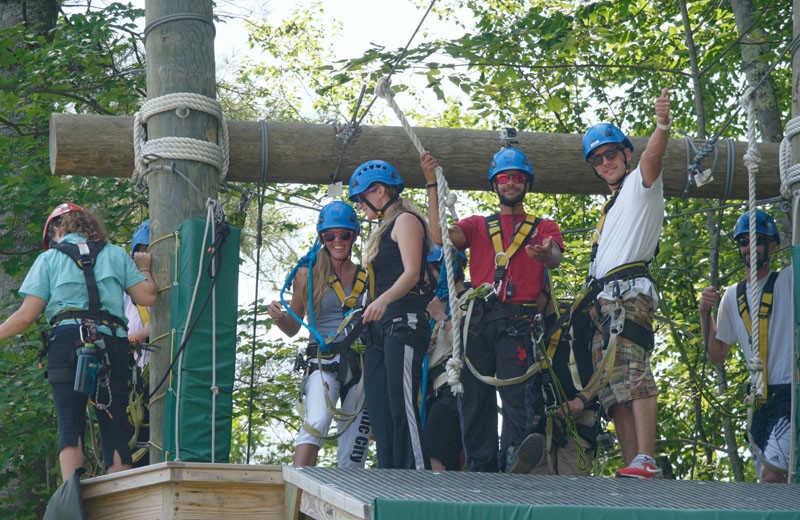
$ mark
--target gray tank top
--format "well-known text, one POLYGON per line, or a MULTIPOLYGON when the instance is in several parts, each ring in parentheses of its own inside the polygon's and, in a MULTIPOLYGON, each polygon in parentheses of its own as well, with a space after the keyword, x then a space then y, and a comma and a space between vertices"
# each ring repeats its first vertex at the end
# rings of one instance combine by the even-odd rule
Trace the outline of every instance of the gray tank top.
MULTIPOLYGON (((321 302, 321 308, 314 310, 315 326, 318 332, 325 338, 330 334, 335 332, 344 318, 344 312, 338 297, 332 288, 328 288, 324 293, 321 302)), ((345 294, 349 295, 352 287, 343 287, 345 294)), ((317 344, 316 339, 310 334, 310 344, 317 344)))

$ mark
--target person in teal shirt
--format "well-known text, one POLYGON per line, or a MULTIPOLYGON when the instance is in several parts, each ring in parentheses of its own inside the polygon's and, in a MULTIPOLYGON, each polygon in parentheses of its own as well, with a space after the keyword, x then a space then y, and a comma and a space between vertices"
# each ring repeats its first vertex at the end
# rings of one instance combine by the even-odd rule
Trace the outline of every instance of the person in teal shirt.
MULTIPOLYGON (((107 408, 95 410, 103 446, 104 464, 109 473, 131 468, 132 462, 128 442, 133 434, 133 428, 127 418, 128 395, 127 390, 130 372, 123 293, 129 294, 135 303, 151 306, 155 304, 157 290, 150 273, 150 253, 137 253, 132 259, 123 248, 106 243, 97 254, 94 269, 100 309, 89 317, 89 292, 84 272, 69 255, 57 249, 60 243, 95 244, 108 242, 102 222, 75 204, 62 204, 51 213, 45 225, 43 243, 46 251, 37 258, 18 292, 25 297, 19 309, 0 325, 0 341, 25 331, 43 311, 51 326, 48 370, 58 421, 58 452, 63 480, 67 480, 84 462, 82 447, 86 416, 85 412, 88 396, 73 390, 77 353, 76 346, 81 347, 81 328, 88 318, 96 323, 99 336, 105 342, 111 379, 103 402, 111 401, 107 408)), ((100 390, 93 398, 100 402, 100 390)))

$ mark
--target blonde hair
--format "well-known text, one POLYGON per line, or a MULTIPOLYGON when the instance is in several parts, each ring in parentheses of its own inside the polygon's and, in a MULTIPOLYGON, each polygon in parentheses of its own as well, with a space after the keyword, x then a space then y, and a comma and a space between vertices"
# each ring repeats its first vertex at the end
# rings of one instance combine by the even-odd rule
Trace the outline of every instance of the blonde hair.
MULTIPOLYGON (((312 293, 313 309, 317 310, 321 309, 323 295, 329 287, 329 278, 334 272, 331 259, 329 253, 325 247, 321 247, 318 253, 317 259, 312 268, 312 293)), ((306 310, 309 310, 307 279, 306 277, 304 290, 300 296, 306 310)))
MULTIPOLYGON (((72 233, 80 234, 84 236, 91 242, 109 241, 105 228, 101 219, 87 212, 79 211, 70 211, 58 217, 58 222, 54 224, 60 228, 64 235, 72 233)), ((51 222, 50 231, 51 237, 53 224, 51 222)))
MULTIPOLYGON (((431 243, 430 230, 425 216, 417 206, 412 201, 402 198, 398 198, 399 209, 387 217, 382 220, 377 228, 370 236, 364 251, 364 265, 368 264, 377 256, 381 240, 392 226, 396 218, 404 212, 409 212, 419 217, 424 229, 425 241, 430 248, 431 243)), ((396 190, 390 186, 386 186, 391 195, 396 195, 396 190)))

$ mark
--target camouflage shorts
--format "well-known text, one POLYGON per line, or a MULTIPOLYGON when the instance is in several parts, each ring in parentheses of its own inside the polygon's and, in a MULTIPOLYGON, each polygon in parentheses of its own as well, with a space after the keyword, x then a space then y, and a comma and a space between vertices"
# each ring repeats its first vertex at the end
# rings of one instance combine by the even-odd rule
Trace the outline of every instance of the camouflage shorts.
MULTIPOLYGON (((601 389, 598 396, 601 403, 607 410, 615 404, 657 395, 657 389, 650 365, 649 351, 641 346, 620 336, 618 339, 613 371, 607 385, 601 389)), ((626 319, 631 319, 649 331, 652 331, 654 314, 652 300, 648 295, 640 294, 623 302, 626 319)), ((605 352, 602 332, 597 331, 594 336, 592 342, 592 359, 595 370, 599 366, 605 352)), ((601 312, 604 316, 614 308, 616 303, 601 300, 601 312)), ((596 319, 596 309, 591 309, 592 317, 596 319)))

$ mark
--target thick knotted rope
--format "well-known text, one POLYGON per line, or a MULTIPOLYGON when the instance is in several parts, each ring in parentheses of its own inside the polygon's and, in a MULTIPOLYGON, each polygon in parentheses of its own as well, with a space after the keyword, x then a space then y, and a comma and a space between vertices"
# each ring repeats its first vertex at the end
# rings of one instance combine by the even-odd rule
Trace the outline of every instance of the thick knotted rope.
POLYGON ((785 199, 790 200, 794 199, 794 194, 800 190, 800 163, 792 165, 791 160, 792 153, 791 146, 791 139, 800 132, 800 117, 795 117, 787 123, 783 139, 780 144, 779 151, 779 168, 781 183, 781 193, 785 199))
POLYGON ((759 312, 757 312, 761 294, 757 281, 758 262, 756 232, 756 176, 759 170, 759 165, 761 157, 757 148, 756 135, 756 113, 755 102, 753 98, 754 90, 750 87, 742 97, 742 106, 748 114, 747 123, 747 150, 743 158, 748 174, 749 210, 750 270, 750 299, 752 312, 750 313, 751 321, 751 332, 750 343, 752 360, 747 367, 751 375, 751 397, 760 398, 765 397, 765 383, 763 375, 763 365, 760 361, 759 340, 759 312))
MULTIPOLYGON (((462 332, 461 328, 462 312, 457 302, 454 273, 454 249, 448 233, 447 213, 449 212, 454 221, 458 220, 455 209, 456 195, 450 191, 441 167, 437 165, 435 172, 436 176, 439 211, 439 224, 442 231, 443 250, 448 286, 448 294, 453 325, 453 354, 446 364, 448 382, 454 393, 460 393, 464 390, 460 380, 460 375, 463 367, 462 352, 462 332)), ((421 156, 426 150, 394 99, 394 95, 388 76, 378 79, 375 90, 377 95, 385 99, 396 115, 405 131, 421 156)))
POLYGON ((148 162, 158 159, 194 160, 208 164, 217 169, 219 183, 225 179, 229 166, 229 141, 228 130, 219 102, 211 98, 195 93, 172 93, 146 101, 140 110, 134 115, 134 140, 135 168, 131 178, 135 182, 141 182, 146 174, 148 162), (189 110, 196 110, 214 116, 218 123, 218 144, 198 139, 183 137, 166 137, 148 140, 144 126, 152 115, 174 110, 180 118, 188 117, 189 110))

